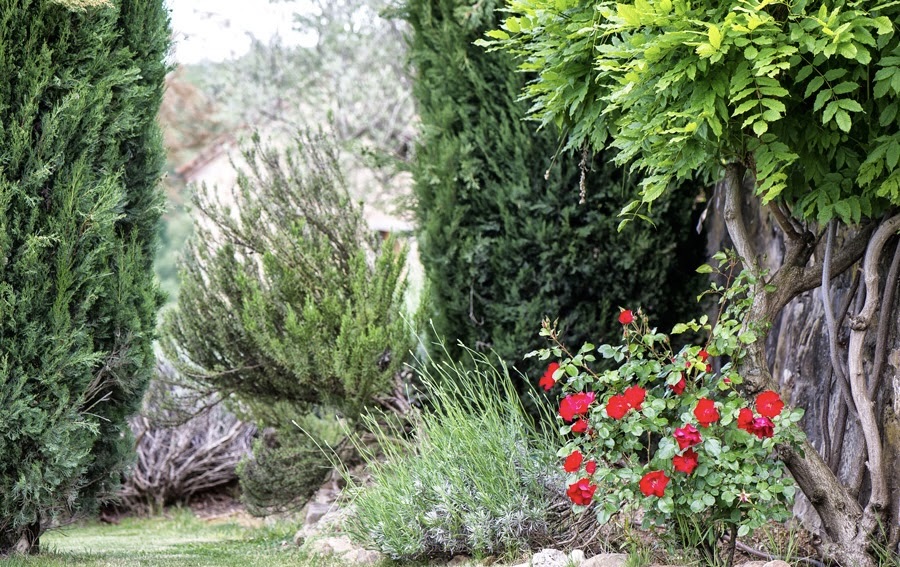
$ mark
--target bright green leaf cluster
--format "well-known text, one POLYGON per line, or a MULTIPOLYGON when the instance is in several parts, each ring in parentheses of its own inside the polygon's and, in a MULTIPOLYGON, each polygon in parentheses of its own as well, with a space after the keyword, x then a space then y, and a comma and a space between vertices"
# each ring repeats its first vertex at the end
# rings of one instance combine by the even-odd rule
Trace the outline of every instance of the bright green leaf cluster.
POLYGON ((569 147, 617 148, 617 161, 645 173, 639 201, 650 205, 668 190, 673 181, 698 175, 718 179, 722 163, 739 161, 755 174, 757 192, 765 202, 776 198, 790 204, 795 215, 823 222, 835 217, 852 224, 900 203, 900 130, 896 116, 900 99, 900 42, 894 22, 900 21, 900 3, 887 1, 775 2, 768 0, 694 1, 680 0, 619 2, 574 0, 509 0, 505 31, 481 43, 510 51, 522 57, 521 69, 539 76, 525 88, 525 96, 533 100, 532 114, 546 124, 556 124, 568 138, 569 147))

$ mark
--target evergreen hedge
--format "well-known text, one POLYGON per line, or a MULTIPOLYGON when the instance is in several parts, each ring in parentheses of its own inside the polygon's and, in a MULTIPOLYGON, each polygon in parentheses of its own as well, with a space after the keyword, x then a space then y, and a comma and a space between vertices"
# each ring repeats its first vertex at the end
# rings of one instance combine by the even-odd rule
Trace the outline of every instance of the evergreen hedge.
POLYGON ((162 298, 151 272, 162 199, 158 184, 164 158, 155 118, 161 99, 169 37, 167 16, 161 0, 117 0, 97 5, 39 0, 13 0, 5 3, 0 21, 0 204, 0 512, 0 555, 15 549, 32 552, 43 523, 58 514, 90 509, 116 482, 133 443, 125 417, 136 410, 155 362, 152 346, 157 311, 162 298))
POLYGON ((435 329, 452 344, 457 340, 480 349, 493 348, 502 358, 534 376, 537 369, 524 364, 522 355, 543 344, 537 335, 542 317, 559 318, 571 344, 608 337, 618 331, 617 308, 642 306, 663 329, 696 306, 693 270, 703 262, 704 243, 693 229, 692 211, 698 189, 686 186, 667 202, 655 205, 650 216, 656 225, 635 221, 619 234, 617 214, 632 191, 629 179, 600 156, 587 162, 592 168, 585 177, 585 202, 580 205, 581 157, 562 152, 553 163, 560 144, 555 132, 535 131, 537 124, 523 121, 527 109, 517 99, 526 77, 516 72, 514 62, 506 53, 490 53, 472 43, 498 25, 499 0, 474 3, 462 0, 407 0, 403 15, 412 27, 410 54, 416 76, 414 91, 422 124, 414 171, 421 258, 430 282, 435 329))

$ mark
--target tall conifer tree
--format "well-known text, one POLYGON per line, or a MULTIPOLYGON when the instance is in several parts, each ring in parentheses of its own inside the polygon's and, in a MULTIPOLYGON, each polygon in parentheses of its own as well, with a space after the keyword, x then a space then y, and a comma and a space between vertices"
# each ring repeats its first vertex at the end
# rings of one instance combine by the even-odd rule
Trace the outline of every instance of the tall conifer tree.
POLYGON ((113 485, 132 445, 124 417, 136 410, 153 366, 152 338, 161 295, 150 271, 163 196, 158 185, 164 157, 155 117, 160 103, 169 37, 167 16, 161 0, 60 1, 44 0, 8 0, 0 13, 0 174, 0 482, 0 553, 32 550, 43 521, 55 515, 89 508, 113 485))
POLYGON ((691 211, 697 188, 684 188, 668 202, 654 208, 652 216, 657 226, 635 222, 619 234, 617 214, 631 192, 628 179, 600 156, 586 163, 584 203, 580 204, 581 156, 558 155, 559 139, 554 130, 536 132, 538 124, 524 121, 527 107, 517 99, 527 77, 516 71, 513 59, 505 53, 490 53, 472 43, 499 24, 499 0, 407 0, 404 16, 412 27, 410 54, 416 77, 414 89, 422 125, 415 166, 415 180, 422 259, 431 285, 436 331, 452 343, 459 339, 472 348, 493 348, 501 357, 534 375, 536 369, 523 366, 522 355, 542 344, 537 334, 542 317, 560 318, 571 345, 586 339, 594 341, 618 331, 618 306, 643 306, 664 330, 681 314, 696 308, 691 282, 695 267, 703 262, 703 242, 692 229, 691 211))

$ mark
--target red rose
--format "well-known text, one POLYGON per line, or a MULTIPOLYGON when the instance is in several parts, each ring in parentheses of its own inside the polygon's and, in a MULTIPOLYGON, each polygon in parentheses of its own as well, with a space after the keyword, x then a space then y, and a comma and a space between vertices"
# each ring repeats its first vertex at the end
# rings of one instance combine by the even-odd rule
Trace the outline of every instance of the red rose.
POLYGON ((568 497, 572 500, 574 504, 579 505, 586 506, 590 504, 597 487, 591 484, 589 479, 584 478, 569 486, 567 492, 568 497))
POLYGON ((596 462, 593 460, 589 460, 585 466, 586 473, 591 474, 591 475, 595 473, 597 466, 596 462))
POLYGON ((563 399, 560 404, 559 415, 567 422, 571 422, 575 416, 583 415, 588 412, 590 404, 594 401, 595 397, 594 391, 585 393, 570 394, 563 399))
POLYGON ((698 463, 698 454, 692 449, 688 449, 681 455, 675 455, 673 459, 674 470, 691 475, 698 463))
POLYGON ((559 368, 559 364, 556 362, 551 362, 548 366, 545 372, 539 381, 539 386, 543 387, 548 392, 556 383, 553 377, 553 375, 558 368, 559 368))
POLYGON ((712 365, 710 364, 706 364, 705 371, 707 373, 712 373, 712 365))
POLYGON ((646 396, 646 390, 639 386, 631 386, 624 391, 624 396, 630 407, 636 410, 640 410, 643 402, 646 396))
POLYGON ((705 398, 701 398, 698 402, 694 410, 694 414, 699 423, 702 427, 707 427, 711 424, 719 420, 720 416, 713 400, 705 398))
POLYGON ((754 417, 753 412, 748 408, 742 408, 739 412, 737 420, 737 424, 738 428, 751 433, 751 425, 753 421, 754 417))
POLYGON ((619 315, 618 320, 620 324, 627 325, 633 322, 634 318, 633 314, 631 310, 621 310, 619 315))
POLYGON ((773 437, 774 432, 774 424, 768 417, 762 416, 754 418, 748 431, 761 439, 773 437))
POLYGON ((676 384, 667 386, 677 395, 681 395, 686 387, 686 382, 683 376, 684 375, 680 375, 680 380, 676 384))
POLYGON ((779 415, 784 407, 784 403, 776 392, 768 390, 759 394, 756 399, 756 408, 758 413, 763 416, 769 418, 774 418, 779 415))
POLYGON ((607 414, 612 418, 617 420, 622 419, 631 407, 627 399, 624 395, 613 395, 608 401, 606 408, 607 414))
POLYGON ((691 424, 687 424, 681 428, 676 428, 673 435, 678 443, 680 449, 684 449, 698 444, 703 440, 698 430, 691 424))
POLYGON ((588 422, 584 419, 577 419, 571 427, 571 431, 574 433, 584 433, 588 427, 588 422))
POLYGON ((579 450, 575 450, 566 458, 564 462, 563 467, 566 472, 571 473, 579 470, 583 461, 583 456, 579 450))
POLYGON ((662 470, 647 473, 639 482, 639 487, 641 491, 645 496, 649 496, 653 495, 659 497, 663 497, 664 495, 665 488, 670 479, 665 474, 662 470))
POLYGON ((700 350, 698 354, 698 358, 703 362, 706 362, 709 356, 709 353, 705 350, 700 350))

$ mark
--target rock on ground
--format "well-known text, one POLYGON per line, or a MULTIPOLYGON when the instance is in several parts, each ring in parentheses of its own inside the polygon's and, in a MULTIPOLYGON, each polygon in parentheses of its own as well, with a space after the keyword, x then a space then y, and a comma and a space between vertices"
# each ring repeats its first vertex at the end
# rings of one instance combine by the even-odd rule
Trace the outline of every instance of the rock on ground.
POLYGON ((625 554, 601 554, 592 557, 583 562, 580 567, 622 567, 624 566, 628 556, 625 554))
POLYGON ((567 567, 568 562, 568 558, 564 552, 554 549, 544 549, 532 556, 531 563, 531 567, 567 567))

